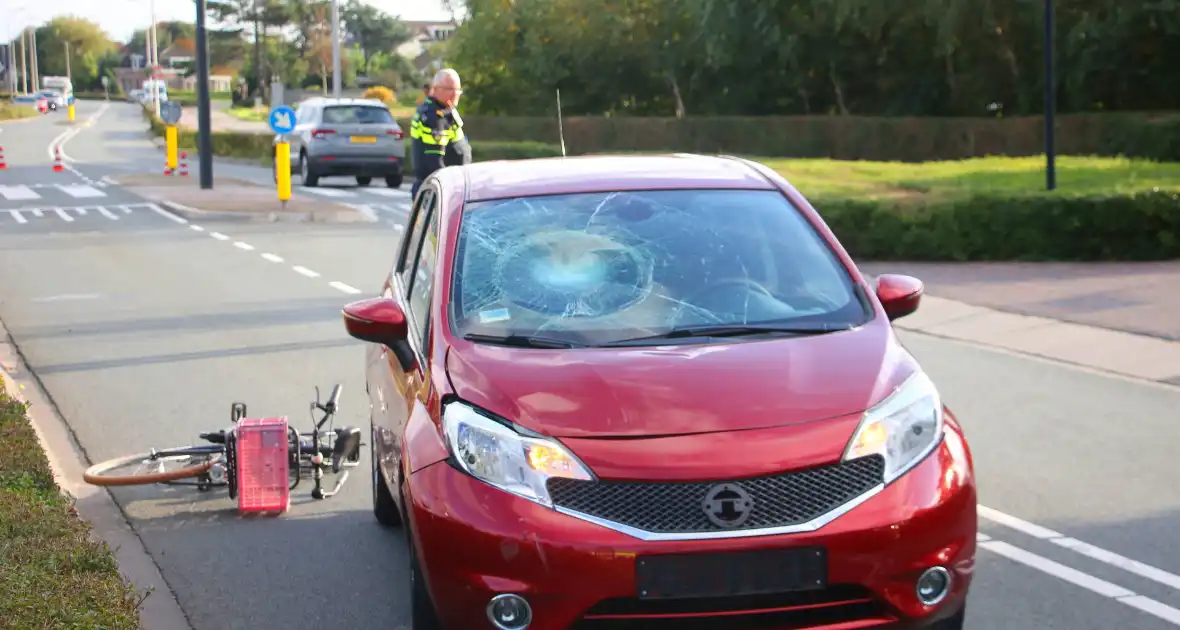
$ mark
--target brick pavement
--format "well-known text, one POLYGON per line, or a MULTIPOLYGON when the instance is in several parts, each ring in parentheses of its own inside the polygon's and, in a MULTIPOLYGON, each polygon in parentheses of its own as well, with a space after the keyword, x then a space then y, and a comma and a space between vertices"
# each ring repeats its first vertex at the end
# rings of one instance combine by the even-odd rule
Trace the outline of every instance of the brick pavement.
POLYGON ((875 275, 882 273, 901 273, 915 276, 924 282, 929 295, 1012 313, 1036 316, 1172 340, 1180 342, 1180 261, 1138 263, 858 263, 864 273, 875 275))

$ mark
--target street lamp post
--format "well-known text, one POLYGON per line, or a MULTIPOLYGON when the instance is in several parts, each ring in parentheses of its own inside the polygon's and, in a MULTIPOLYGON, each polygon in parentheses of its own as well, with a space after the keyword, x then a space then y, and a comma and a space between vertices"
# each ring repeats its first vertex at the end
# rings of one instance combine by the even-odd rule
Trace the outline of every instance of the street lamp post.
POLYGON ((158 56, 158 49, 156 16, 154 10, 155 0, 151 0, 149 9, 151 14, 151 26, 150 30, 151 50, 150 76, 152 80, 153 101, 154 113, 156 117, 160 117, 159 84, 156 82, 160 80, 156 75, 156 69, 159 63, 158 56))
POLYGON ((32 74, 32 91, 38 90, 39 80, 39 62, 36 39, 36 27, 34 26, 29 29, 31 45, 31 63, 30 63, 32 74))
POLYGON ((211 110, 209 88, 209 67, 206 25, 207 5, 206 0, 196 0, 196 49, 198 108, 198 138, 199 184, 201 189, 211 189, 213 185, 213 170, 211 136, 211 110))
POLYGON ((1046 189, 1051 191, 1056 189, 1054 116, 1055 110, 1054 42, 1054 9, 1053 0, 1044 0, 1044 136, 1046 159, 1046 189))
POLYGON ((339 26, 339 4, 338 0, 332 0, 331 10, 331 26, 333 69, 333 96, 339 98, 342 90, 341 51, 341 43, 339 26))

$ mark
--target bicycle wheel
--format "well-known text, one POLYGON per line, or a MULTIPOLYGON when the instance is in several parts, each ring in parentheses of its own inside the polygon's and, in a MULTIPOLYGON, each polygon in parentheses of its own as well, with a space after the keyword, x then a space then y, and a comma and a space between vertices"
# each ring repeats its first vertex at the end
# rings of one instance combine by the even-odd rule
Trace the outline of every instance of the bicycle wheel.
POLYGON ((91 466, 84 472, 83 479, 88 483, 99 486, 121 486, 157 484, 195 477, 207 472, 218 460, 224 458, 224 445, 202 445, 175 448, 115 458, 91 466))

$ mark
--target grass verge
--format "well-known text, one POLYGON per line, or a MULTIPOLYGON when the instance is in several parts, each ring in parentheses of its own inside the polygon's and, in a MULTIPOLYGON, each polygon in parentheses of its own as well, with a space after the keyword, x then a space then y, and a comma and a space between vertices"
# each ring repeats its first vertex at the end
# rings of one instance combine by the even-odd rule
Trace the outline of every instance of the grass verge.
POLYGON ((18 106, 7 104, 0 104, 0 120, 12 120, 35 117, 41 115, 30 107, 18 106))
POLYGON ((113 553, 105 543, 90 540, 90 526, 76 514, 69 498, 61 493, 55 482, 46 457, 26 414, 25 405, 5 395, 0 382, 0 568, 0 627, 19 629, 58 629, 137 630, 139 626, 138 603, 135 591, 121 579, 113 553))

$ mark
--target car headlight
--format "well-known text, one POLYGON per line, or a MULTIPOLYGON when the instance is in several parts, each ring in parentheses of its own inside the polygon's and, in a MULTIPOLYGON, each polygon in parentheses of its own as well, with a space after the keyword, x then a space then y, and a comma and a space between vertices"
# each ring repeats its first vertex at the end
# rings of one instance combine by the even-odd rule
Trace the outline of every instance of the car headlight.
POLYGON ((882 455, 885 461, 884 482, 888 484, 908 471, 925 458, 942 441, 944 426, 943 409, 938 389, 924 372, 918 371, 905 381, 901 386, 885 399, 866 412, 846 450, 843 461, 876 454, 882 455))
POLYGON ((549 478, 563 478, 589 480, 594 479, 585 466, 563 446, 553 440, 525 435, 461 402, 451 402, 443 408, 442 425, 448 448, 460 468, 472 476, 497 488, 549 507, 553 505, 546 487, 549 478))

